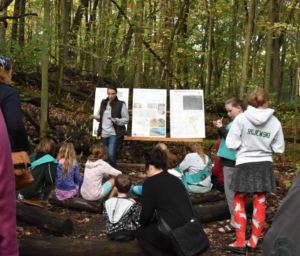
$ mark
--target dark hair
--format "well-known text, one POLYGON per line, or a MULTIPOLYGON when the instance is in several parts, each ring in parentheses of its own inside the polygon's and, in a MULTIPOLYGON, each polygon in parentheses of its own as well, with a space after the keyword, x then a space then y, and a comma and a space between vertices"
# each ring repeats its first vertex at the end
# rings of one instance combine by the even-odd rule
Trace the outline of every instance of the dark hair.
POLYGON ((50 155, 54 157, 55 155, 56 148, 55 143, 52 139, 45 139, 41 141, 35 149, 34 151, 37 152, 43 152, 50 155))
POLYGON ((102 157, 107 156, 107 154, 108 150, 106 146, 102 145, 101 145, 98 143, 94 145, 92 149, 92 155, 88 157, 88 160, 92 162, 94 162, 98 160, 104 158, 102 157))
MULTIPOLYGON (((149 165, 153 165, 156 169, 162 169, 165 173, 167 170, 167 156, 166 152, 159 147, 156 147, 152 150, 151 155, 149 161, 149 165)), ((146 169, 147 167, 147 162, 146 164, 146 169)))
POLYGON ((232 98, 231 98, 225 102, 225 106, 229 104, 233 105, 231 106, 236 108, 238 107, 241 107, 243 111, 245 111, 247 107, 245 102, 242 100, 234 97, 232 98))
POLYGON ((179 159, 172 153, 168 150, 167 146, 163 143, 159 143, 154 147, 158 147, 160 148, 164 151, 166 152, 167 156, 167 168, 170 169, 175 168, 179 163, 179 159))
POLYGON ((262 106, 268 101, 269 101, 269 96, 268 92, 264 89, 263 88, 260 88, 256 89, 249 95, 248 100, 249 105, 250 105, 256 108, 262 106))
POLYGON ((131 187, 132 182, 131 178, 127 175, 121 174, 122 175, 118 175, 115 179, 115 185, 119 192, 122 193, 128 193, 131 187))
POLYGON ((106 82, 107 86, 108 86, 107 89, 108 91, 108 89, 115 90, 117 94, 117 85, 113 82, 106 82))

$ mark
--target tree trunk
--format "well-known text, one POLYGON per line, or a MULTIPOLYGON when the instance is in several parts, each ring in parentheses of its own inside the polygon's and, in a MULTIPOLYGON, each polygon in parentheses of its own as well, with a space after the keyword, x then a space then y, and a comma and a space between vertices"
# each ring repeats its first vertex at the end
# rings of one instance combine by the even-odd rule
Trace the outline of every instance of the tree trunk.
MULTIPOLYGON (((214 20, 212 12, 212 8, 209 9, 211 10, 208 10, 209 20, 209 40, 208 44, 207 65, 206 80, 205 93, 205 97, 207 97, 210 95, 211 91, 211 84, 212 66, 212 44, 213 34, 214 20)), ((208 9, 208 5, 207 8, 208 9)))
POLYGON ((49 236, 47 237, 24 236, 20 239, 19 246, 20 256, 54 256, 65 256, 69 255, 76 256, 96 256, 94 255, 109 256, 115 255, 122 256, 144 256, 149 255, 142 250, 138 244, 137 240, 122 243, 122 242, 105 241, 97 240, 78 239, 74 239, 49 236))
POLYGON ((142 74, 143 56, 143 24, 144 0, 137 0, 136 3, 136 23, 135 30, 136 28, 135 35, 135 50, 137 59, 136 61, 135 78, 134 76, 133 88, 140 88, 141 86, 141 81, 140 79, 142 74))
MULTIPOLYGON (((3 22, 0 22, 0 48, 2 52, 3 55, 5 55, 5 42, 6 34, 6 30, 5 26, 3 22)), ((7 15, 7 9, 6 9, 2 12, 3 16, 5 16, 7 15)))
POLYGON ((61 8, 60 17, 60 23, 59 40, 60 44, 59 49, 59 53, 58 60, 59 58, 58 67, 54 95, 59 98, 61 97, 61 89, 64 83, 63 79, 64 73, 64 68, 68 58, 68 47, 67 47, 69 36, 71 16, 71 2, 68 0, 62 0, 60 3, 61 8))
MULTIPOLYGON (((43 140, 43 139, 47 138, 47 134, 48 114, 48 70, 49 60, 48 51, 49 41, 49 37, 47 33, 43 33, 43 42, 46 48, 46 49, 43 50, 42 59, 42 79, 41 100, 41 110, 40 131, 40 139, 43 140)), ((50 26, 50 0, 44 0, 44 30, 48 29, 50 26)))
MULTIPOLYGON (((128 31, 124 39, 125 41, 122 54, 121 57, 122 58, 125 60, 128 54, 130 47, 133 34, 134 31, 133 31, 132 27, 129 27, 128 31)), ((126 80, 126 76, 125 67, 128 66, 124 63, 119 69, 118 76, 118 80, 123 84, 126 80)), ((127 87, 126 85, 125 83, 125 87, 127 87)))
MULTIPOLYGON (((28 205, 22 202, 17 201, 16 206, 16 211, 17 219, 18 219, 32 225, 34 225, 48 229, 57 232, 61 234, 70 235, 73 231, 73 222, 69 219, 41 208, 34 206, 28 205)), ((32 253, 32 249, 30 252, 32 253)))
POLYGON ((237 18, 239 5, 239 1, 238 0, 234 0, 233 17, 233 19, 231 27, 231 36, 230 53, 229 70, 228 87, 229 93, 234 93, 232 94, 237 95, 236 81, 237 81, 235 74, 236 70, 235 71, 236 63, 236 32, 237 18))
POLYGON ((3 0, 1 1, 0 2, 0 12, 1 12, 7 8, 13 1, 14 0, 3 0))
POLYGON ((282 90, 284 77, 285 72, 284 71, 284 67, 286 58, 287 46, 288 48, 287 43, 285 39, 283 39, 282 50, 281 60, 280 69, 280 82, 279 82, 281 86, 280 91, 281 93, 279 95, 279 100, 288 100, 289 95, 289 88, 290 90, 289 86, 288 89, 283 92, 282 90))
MULTIPOLYGON (((19 43, 20 47, 24 47, 25 43, 25 17, 21 18, 20 17, 19 26, 19 43)), ((21 15, 25 14, 26 0, 20 0, 20 15, 21 15)))
MULTIPOLYGON (((273 41, 273 49, 272 68, 272 75, 273 85, 271 91, 275 93, 276 93, 276 103, 279 103, 280 95, 280 50, 281 46, 280 43, 280 39, 281 35, 279 34, 280 35, 276 35, 276 37, 273 41)), ((280 2, 278 4, 278 0, 274 0, 274 9, 273 7, 274 13, 274 23, 278 23, 279 21, 280 2)))
POLYGON ((215 45, 214 36, 213 38, 212 43, 213 53, 214 51, 213 57, 213 61, 214 77, 214 83, 212 84, 211 91, 215 91, 217 87, 218 89, 220 84, 219 79, 219 70, 217 50, 215 45))
MULTIPOLYGON (((89 0, 80 0, 80 5, 79 5, 74 18, 73 21, 73 23, 70 32, 70 41, 72 46, 76 46, 77 44, 77 37, 79 30, 81 26, 81 22, 83 14, 85 9, 87 9, 89 4, 89 0)), ((72 50, 73 51, 69 51, 69 58, 73 60, 73 64, 75 67, 76 63, 77 53, 76 53, 72 50)))
POLYGON ((85 211, 102 214, 103 206, 103 201, 105 201, 107 199, 95 201, 94 202, 85 200, 82 198, 74 197, 70 199, 65 201, 61 201, 57 199, 56 195, 57 194, 53 192, 50 194, 49 201, 50 203, 56 205, 62 206, 66 208, 73 209, 80 211, 85 211))
MULTIPOLYGON (((13 21, 11 34, 12 46, 17 43, 18 33, 18 19, 14 19, 13 21)), ((13 16, 18 16, 20 13, 20 1, 22 0, 15 0, 14 11, 13 16)))
POLYGON ((250 0, 249 12, 249 16, 247 30, 245 46, 245 51, 243 59, 242 73, 241 82, 240 93, 240 97, 242 100, 245 96, 247 81, 247 77, 249 64, 249 60, 251 48, 251 40, 252 36, 253 24, 255 12, 255 6, 256 0, 250 0))
POLYGON ((273 1, 275 0, 269 0, 269 21, 267 37, 266 54, 266 58, 265 77, 265 87, 266 91, 270 92, 271 87, 271 83, 272 63, 272 57, 273 33, 274 18, 273 13, 273 1))

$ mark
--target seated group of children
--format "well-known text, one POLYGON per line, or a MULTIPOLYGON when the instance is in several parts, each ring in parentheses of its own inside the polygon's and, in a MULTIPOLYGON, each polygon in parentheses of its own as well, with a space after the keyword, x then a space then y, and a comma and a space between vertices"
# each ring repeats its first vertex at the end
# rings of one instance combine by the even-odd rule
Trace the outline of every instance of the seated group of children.
MULTIPOLYGON (((64 143, 60 149, 56 159, 54 158, 55 150, 55 144, 51 139, 47 139, 40 142, 35 151, 30 157, 32 164, 31 169, 35 181, 25 188, 19 191, 19 198, 23 198, 25 203, 36 205, 45 208, 49 207, 48 201, 51 191, 55 188, 57 200, 67 200, 79 194, 79 190, 83 199, 90 201, 95 201, 100 200, 108 196, 108 200, 104 204, 103 216, 107 222, 106 231, 108 239, 123 241, 128 241, 134 239, 139 217, 139 211, 138 206, 134 200, 127 197, 127 193, 130 191, 132 182, 128 175, 122 175, 121 171, 117 170, 109 165, 105 160, 107 160, 107 148, 99 144, 93 145, 92 154, 85 165, 84 178, 79 173, 79 166, 76 160, 76 153, 72 143, 64 143), (104 177, 109 179, 102 186, 102 182, 104 177)), ((212 167, 210 158, 204 154, 200 145, 196 143, 192 143, 186 146, 187 155, 178 167, 178 158, 171 153, 164 144, 156 145, 166 151, 167 155, 169 172, 181 179, 189 192, 198 193, 205 193, 210 191, 213 185, 218 184, 217 189, 222 188, 222 184, 218 183, 218 178, 211 175, 211 172, 215 173, 212 167)), ((142 186, 134 186, 131 191, 135 195, 142 196, 142 186)), ((218 172, 219 176, 223 173, 219 170, 218 172)))

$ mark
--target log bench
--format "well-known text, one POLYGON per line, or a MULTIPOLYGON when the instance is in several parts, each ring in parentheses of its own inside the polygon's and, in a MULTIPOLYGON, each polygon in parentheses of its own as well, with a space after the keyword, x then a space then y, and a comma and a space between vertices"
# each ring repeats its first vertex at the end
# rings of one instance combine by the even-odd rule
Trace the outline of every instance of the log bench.
POLYGON ((88 201, 80 197, 74 197, 70 199, 63 201, 57 199, 56 194, 55 192, 51 192, 49 199, 49 202, 54 205, 62 206, 63 207, 80 211, 86 211, 94 213, 98 213, 102 214, 103 207, 103 203, 106 199, 95 201, 88 201))
POLYGON ((73 231, 73 223, 71 219, 64 217, 46 210, 38 207, 36 206, 29 205, 22 202, 17 201, 16 204, 16 211, 17 219, 18 219, 27 223, 33 225, 41 227, 57 232, 61 234, 70 235, 73 231))
POLYGON ((122 256, 132 255, 143 256, 147 255, 139 246, 136 240, 124 243, 118 242, 105 241, 97 240, 75 239, 57 237, 49 236, 45 237, 31 236, 23 236, 19 241, 19 250, 20 256, 64 256, 92 256, 99 255, 103 256, 107 255, 111 256, 115 255, 122 256))

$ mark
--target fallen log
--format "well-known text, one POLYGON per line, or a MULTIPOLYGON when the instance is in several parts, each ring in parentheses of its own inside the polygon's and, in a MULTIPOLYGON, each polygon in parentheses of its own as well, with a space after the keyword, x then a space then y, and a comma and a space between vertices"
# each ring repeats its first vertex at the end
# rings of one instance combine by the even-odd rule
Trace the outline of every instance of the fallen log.
POLYGON ((189 193, 190 198, 193 204, 207 203, 212 202, 218 201, 225 200, 225 195, 224 193, 217 190, 213 190, 209 192, 204 194, 199 194, 189 193))
POLYGON ((53 191, 50 195, 49 200, 50 203, 56 205, 62 206, 71 209, 73 209, 81 211, 85 211, 102 214, 103 206, 103 202, 106 200, 96 201, 88 201, 82 198, 76 197, 63 201, 58 200, 55 193, 53 191))
MULTIPOLYGON (((222 192, 215 190, 213 190, 209 192, 204 194, 199 194, 189 193, 190 198, 193 204, 207 203, 214 202, 218 201, 225 200, 225 194, 222 192)), ((142 203, 142 197, 138 196, 139 197, 133 197, 134 199, 140 203, 142 203)))
MULTIPOLYGON (((227 203, 222 203, 220 204, 210 205, 208 206, 194 205, 195 210, 198 215, 199 216, 202 223, 206 223, 220 220, 229 219, 231 217, 227 203)), ((253 212, 253 208, 252 199, 248 199, 246 205, 246 213, 251 213, 253 212)))
POLYGON ((41 256, 39 255, 48 256, 83 256, 92 256, 99 255, 103 256, 108 255, 110 256, 115 255, 121 256, 132 255, 137 255, 142 256, 147 255, 139 246, 136 240, 124 243, 119 242, 103 241, 97 240, 75 239, 56 237, 43 237, 27 236, 23 236, 19 241, 19 250, 20 256, 41 256))
POLYGON ((59 233, 68 235, 72 233, 73 231, 73 224, 72 220, 56 214, 41 208, 34 206, 28 205, 22 202, 17 201, 16 205, 18 206, 16 207, 17 213, 17 219, 18 219, 32 225, 34 225, 48 229, 59 233))

